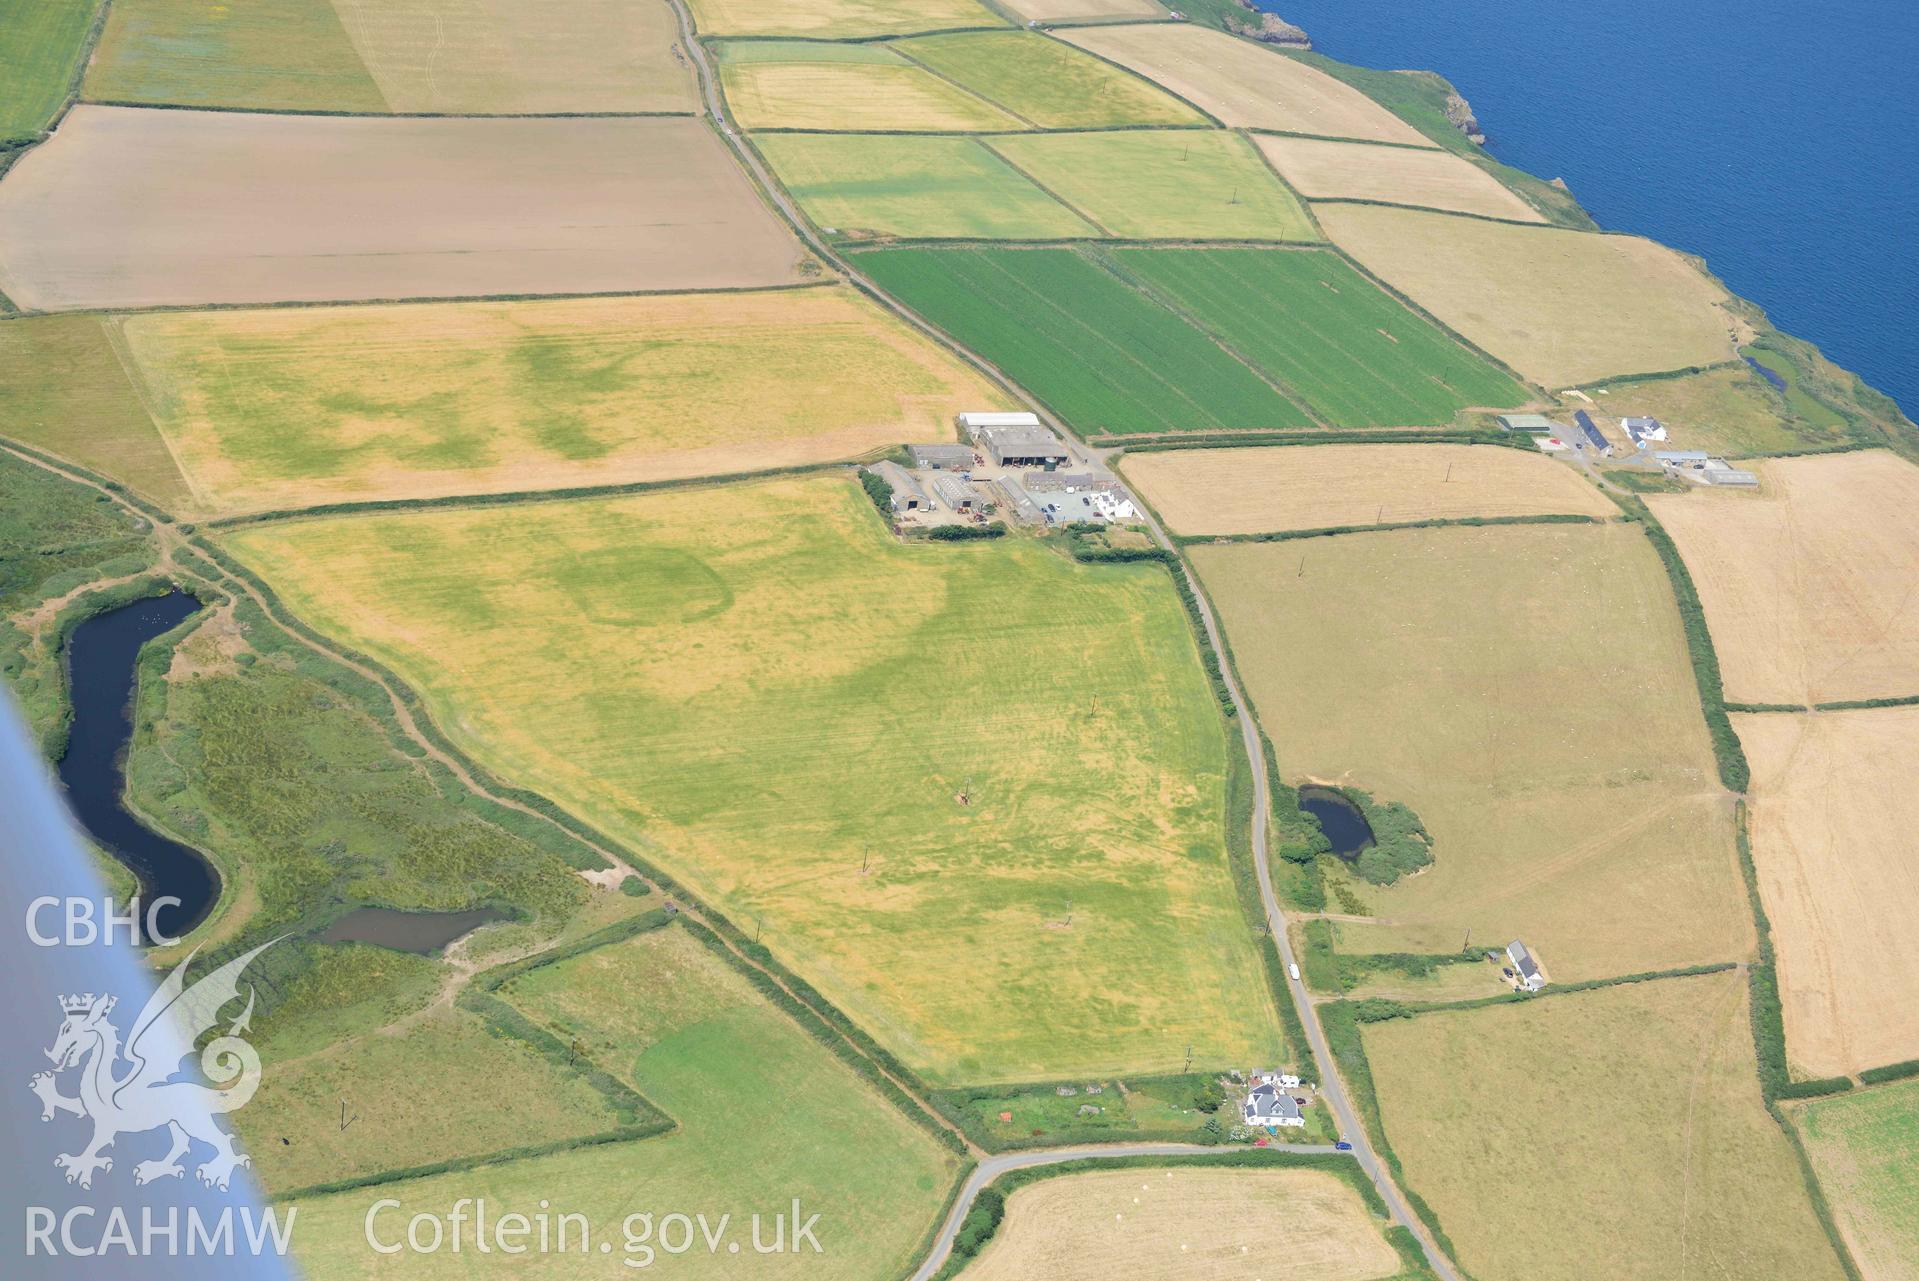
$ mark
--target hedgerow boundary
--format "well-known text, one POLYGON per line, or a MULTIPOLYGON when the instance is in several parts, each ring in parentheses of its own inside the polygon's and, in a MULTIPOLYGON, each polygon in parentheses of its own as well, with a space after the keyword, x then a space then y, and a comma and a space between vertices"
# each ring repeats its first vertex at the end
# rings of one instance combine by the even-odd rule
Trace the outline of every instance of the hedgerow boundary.
POLYGON ((1075 1160, 1011 1170, 996 1177, 978 1192, 972 1209, 963 1221, 946 1262, 934 1276, 934 1281, 951 1281, 991 1243, 1003 1221, 1005 1204, 1017 1190, 1051 1178, 1126 1169, 1216 1168, 1221 1169, 1308 1169, 1334 1175, 1356 1191, 1403 1265, 1393 1281, 1425 1281, 1433 1276, 1411 1231, 1392 1225, 1384 1200, 1359 1165, 1341 1155, 1241 1148, 1214 1154, 1139 1156, 1075 1160))
POLYGON ((1431 518, 1411 521, 1322 527, 1243 534, 1206 535, 1194 534, 1171 534, 1172 539, 1181 546, 1232 543, 1272 543, 1352 534, 1390 532, 1434 528, 1506 526, 1510 525, 1597 524, 1605 523, 1603 518, 1580 514, 1534 514, 1526 515, 1448 518, 1431 518))

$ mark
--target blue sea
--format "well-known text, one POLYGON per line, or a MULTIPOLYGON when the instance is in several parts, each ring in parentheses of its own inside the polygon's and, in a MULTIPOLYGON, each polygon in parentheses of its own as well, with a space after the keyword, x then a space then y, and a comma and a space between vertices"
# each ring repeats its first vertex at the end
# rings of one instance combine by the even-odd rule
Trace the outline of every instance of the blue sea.
POLYGON ((1919 74, 1919 4, 1911 0, 1832 0, 1818 4, 1761 0, 1260 0, 1261 6, 1306 29, 1320 53, 1362 66, 1435 69, 1453 82, 1472 105, 1498 159, 1546 178, 1561 177, 1603 227, 1643 234, 1703 257, 1734 291, 1764 306, 1777 327, 1813 342, 1919 417, 1919 74))

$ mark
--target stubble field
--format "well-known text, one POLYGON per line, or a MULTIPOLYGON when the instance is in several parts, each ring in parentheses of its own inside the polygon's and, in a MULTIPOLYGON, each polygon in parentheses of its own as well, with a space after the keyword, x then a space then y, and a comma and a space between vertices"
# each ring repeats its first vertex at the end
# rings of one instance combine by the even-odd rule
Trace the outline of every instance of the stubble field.
POLYGON ((801 248, 757 194, 712 131, 694 118, 462 119, 285 116, 160 110, 76 107, 50 141, 24 157, 0 184, 0 288, 22 306, 37 309, 657 290, 782 283, 795 279, 801 248))
POLYGON ((1521 451, 1465 445, 1402 445, 1328 445, 1245 449, 1149 451, 1129 454, 1121 465, 1126 478, 1148 498, 1173 532, 1194 535, 1234 535, 1436 519, 1567 514, 1607 517, 1618 511, 1570 468, 1521 451))
POLYGON ((1905 1082, 1808 1103, 1794 1110, 1795 1119, 1844 1237, 1867 1281, 1912 1281, 1919 1276, 1919 1080, 1905 1082))
POLYGON ((1678 544, 1704 605, 1730 700, 1753 703, 1824 702, 1919 695, 1919 612, 1913 609, 1913 583, 1919 580, 1919 467, 1886 451, 1874 450, 1820 457, 1781 459, 1760 464, 1760 493, 1711 492, 1650 496, 1650 506, 1678 544))
POLYGON ((963 137, 809 134, 759 134, 754 140, 783 184, 813 222, 830 232, 855 237, 1057 239, 1098 235, 1097 229, 1051 196, 977 140, 963 137))
POLYGON ((1155 85, 1058 40, 1027 32, 969 32, 927 36, 896 42, 895 47, 905 55, 1043 128, 1061 129, 1124 125, 1198 125, 1206 122, 1198 112, 1155 85))
POLYGON ((1755 714, 1735 717, 1735 727, 1752 766, 1751 845, 1776 946, 1789 1059, 1807 1077, 1846 1075, 1919 1056, 1919 902, 1919 863, 1912 834, 1919 829, 1919 795, 1910 783, 1919 773, 1919 707, 1805 715, 1755 714))
POLYGON ((1325 204, 1314 211, 1331 239, 1377 276, 1474 343, 1541 385, 1556 389, 1625 374, 1658 372, 1722 362, 1735 356, 1731 318, 1723 309, 1724 292, 1691 264, 1668 248, 1637 237, 1517 226, 1474 218, 1365 205, 1325 204))
POLYGON ((278 509, 341 501, 426 497, 672 479, 768 469, 856 457, 897 443, 949 441, 956 412, 1011 403, 951 356, 848 288, 621 298, 146 314, 116 321, 147 398, 207 515, 278 509))
POLYGON ((1059 34, 1074 44, 1127 67, 1177 93, 1228 125, 1338 137, 1431 146, 1424 136, 1380 104, 1322 72, 1268 48, 1198 25, 1132 25, 1062 30, 1059 34))
POLYGON ((1406 1185, 1429 1202, 1456 1248, 1460 1267, 1482 1281, 1589 1281, 1599 1259, 1605 1276, 1623 1281, 1665 1281, 1673 1277, 1741 1281, 1761 1276, 1834 1281, 1845 1276, 1816 1219, 1789 1142, 1765 1111, 1754 1071, 1743 974, 1728 972, 1556 996, 1525 1004, 1422 1016, 1366 1026, 1364 1038, 1386 1132, 1404 1165, 1406 1185))
POLYGON ((234 531, 230 543, 304 618, 394 667, 423 693, 437 721, 478 758, 646 852, 738 920, 763 922, 765 942, 901 1056, 943 1083, 1179 1070, 1190 1047, 1195 1066, 1269 1060, 1280 1053, 1278 1027, 1230 881, 1223 846, 1225 743, 1187 623, 1159 566, 1083 567, 1025 539, 961 548, 896 544, 850 480, 818 478, 613 500, 286 523, 234 531))
POLYGON ((1302 203, 1273 177, 1245 138, 1226 131, 1172 130, 1114 130, 1084 133, 1051 133, 993 138, 988 144, 1051 192, 1114 236, 1132 239, 1174 238, 1291 241, 1322 240, 1302 203))
POLYGON ((1133 18, 1160 18, 1166 16, 1167 10, 1153 0, 1011 0, 1005 6, 1025 21, 1067 22, 1133 18))
POLYGON ((1449 528, 1343 535, 1304 542, 1191 547, 1190 553, 1221 615, 1241 673, 1285 778, 1335 780, 1411 806, 1434 837, 1432 866, 1386 887, 1360 886, 1372 919, 1341 922, 1350 952, 1456 952, 1468 930, 1476 947, 1524 939, 1558 982, 1744 958, 1753 932, 1735 859, 1730 802, 1719 787, 1670 587, 1654 551, 1636 527, 1611 524, 1449 528))
POLYGON ((654 1237, 652 1261, 696 1280, 743 1277, 795 1277, 828 1260, 834 1277, 886 1281, 905 1270, 955 1176, 955 1160, 684 930, 670 925, 531 972, 507 985, 501 995, 565 1043, 580 1042, 588 1059, 633 1087, 679 1122, 675 1132, 656 1138, 590 1147, 453 1174, 300 1201, 296 1258, 315 1281, 346 1277, 468 1278, 476 1275, 554 1278, 635 1276, 620 1225, 632 1213, 732 1216, 731 1237, 742 1249, 666 1255, 654 1237), (403 1235, 407 1218, 420 1210, 443 1216, 459 1197, 485 1197, 491 1214, 538 1214, 541 1206, 586 1215, 595 1234, 590 1248, 485 1257, 466 1250, 377 1256, 368 1248, 362 1222, 379 1196, 403 1203, 380 1218, 378 1228, 403 1235), (788 1212, 793 1197, 821 1218, 816 1232, 824 1253, 757 1254, 749 1249, 751 1215, 762 1215, 763 1241, 771 1242, 773 1214, 788 1212), (752 1106, 775 1093, 780 1106, 752 1106))
POLYGON ((699 34, 713 36, 757 35, 839 39, 980 27, 1005 27, 1006 21, 974 0, 689 0, 699 34))
POLYGON ((1224 1281, 1255 1277, 1278 1281, 1363 1281, 1395 1275, 1401 1263, 1356 1192, 1336 1176, 1315 1170, 1258 1169, 1140 1168, 1060 1176, 1020 1188, 1008 1200, 1005 1219, 993 1240, 963 1274, 967 1281, 1105 1281, 1113 1276, 1179 1278, 1183 1281, 1224 1281))
POLYGON ((725 44, 720 73, 730 113, 747 129, 774 128, 808 130, 933 131, 966 132, 1023 128, 1025 123, 996 106, 910 62, 883 45, 806 42, 741 41, 725 44), (769 45, 785 54, 770 57, 769 45))
POLYGON ((693 112, 697 106, 691 65, 677 48, 678 26, 665 0, 552 0, 537 7, 496 0, 258 0, 244 5, 209 5, 196 0, 125 0, 114 5, 85 89, 90 98, 106 101, 289 110, 491 113, 582 111, 693 112))
POLYGON ((1544 216, 1482 168, 1454 153, 1286 136, 1260 135, 1255 141, 1289 184, 1311 199, 1354 199, 1435 208, 1528 222, 1545 222, 1544 216))

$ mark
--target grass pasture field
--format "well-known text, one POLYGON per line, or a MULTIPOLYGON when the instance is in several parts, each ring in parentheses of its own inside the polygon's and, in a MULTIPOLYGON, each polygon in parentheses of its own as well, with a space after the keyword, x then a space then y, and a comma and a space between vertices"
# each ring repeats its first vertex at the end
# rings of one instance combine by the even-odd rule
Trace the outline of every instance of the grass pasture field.
POLYGON ((1131 453, 1121 467, 1128 481, 1147 498, 1174 532, 1191 535, 1234 535, 1437 519, 1574 514, 1608 517, 1618 510, 1569 468, 1534 454, 1509 449, 1437 444, 1333 445, 1275 448, 1213 449, 1131 453))
POLYGON ((1919 1276, 1919 1081, 1908 1081, 1807 1103, 1791 1110, 1845 1240, 1867 1281, 1912 1281, 1919 1276))
POLYGON ((66 98, 79 68, 87 37, 103 0, 25 0, 7 5, 0 26, 0 140, 30 137, 45 128, 66 98))
POLYGON ((0 435, 34 446, 120 480, 164 507, 184 506, 190 501, 191 491, 117 355, 105 319, 95 315, 26 317, 0 325, 0 435))
POLYGON ((1544 216, 1485 170, 1455 153, 1396 148, 1387 149, 1365 144, 1269 134, 1256 136, 1257 144, 1290 185, 1310 199, 1352 199, 1440 209, 1527 222, 1545 222, 1544 216))
POLYGON ((1007 1199, 1005 1218, 991 1242, 963 1272, 965 1281, 1023 1281, 1040 1276, 1060 1281, 1100 1281, 1118 1275, 1204 1281, 1258 1277, 1276 1281, 1364 1281, 1396 1275, 1402 1264, 1356 1192, 1333 1174, 1303 1169, 1130 1168, 1053 1177, 1018 1189, 1007 1199))
POLYGON ((1793 410, 1784 397, 1748 368, 1723 367, 1669 378, 1624 381, 1587 386, 1606 417, 1645 416, 1658 418, 1672 429, 1672 448, 1699 449, 1736 456, 1788 452, 1841 443, 1846 433, 1830 424, 1815 424, 1793 410))
POLYGON ((1755 1070, 1743 974, 1724 972, 1556 996, 1528 1003, 1424 1015, 1365 1026, 1363 1037, 1385 1129, 1404 1166, 1405 1185, 1428 1201, 1454 1244, 1459 1267, 1482 1281, 1587 1281, 1599 1259, 1608 1278, 1659 1281, 1678 1276, 1725 1281, 1771 1276, 1837 1281, 1845 1275, 1815 1216, 1790 1143, 1764 1109, 1755 1070))
POLYGON ((83 85, 83 96, 94 101, 240 107, 260 110, 385 112, 387 100, 348 36, 340 11, 328 0, 250 0, 247 4, 213 5, 201 0, 115 0, 83 85))
POLYGON ((729 1214, 739 1253, 701 1248, 672 1257, 655 1247, 651 1260, 686 1278, 794 1277, 823 1259, 810 1251, 760 1255, 750 1250, 750 1217, 762 1215, 765 1242, 772 1241, 771 1217, 799 1197, 807 1213, 819 1213, 818 1237, 833 1275, 860 1281, 888 1281, 904 1272, 956 1174, 955 1160, 684 930, 671 925, 529 972, 501 990, 511 1004, 569 1044, 578 1039, 592 1062, 632 1086, 679 1122, 662 1137, 583 1148, 454 1174, 381 1185, 377 1195, 399 1199, 395 1231, 417 1210, 442 1214, 460 1196, 485 1196, 490 1212, 536 1214, 540 1204, 587 1215, 595 1235, 586 1248, 485 1259, 471 1251, 376 1257, 362 1233, 372 1194, 362 1191, 300 1200, 296 1258, 315 1281, 388 1275, 426 1278, 632 1276, 643 1255, 628 1254, 620 1225, 630 1213, 704 1212, 710 1225, 729 1214), (777 1108, 742 1105, 770 1093, 780 1096, 777 1108))
POLYGON ((1198 125, 1206 122, 1197 111, 1157 86, 1061 41, 1028 32, 968 32, 926 36, 898 42, 893 46, 906 56, 1033 123, 1048 129, 1092 128, 1105 126, 1198 125))
POLYGON ((974 351, 979 352, 1082 431, 1093 435, 1308 426, 1310 421, 1298 407, 1200 331, 1073 249, 885 249, 859 254, 858 265, 879 284, 974 351))
POLYGON ((745 472, 856 457, 897 443, 948 441, 957 411, 1012 403, 952 356, 849 288, 615 298, 146 314, 117 321, 145 392, 206 513, 270 510, 334 502, 555 488, 745 472))
POLYGON ((1919 944, 1911 925, 1919 916, 1919 861, 1914 858, 1912 833, 1919 829, 1919 799, 1908 784, 1919 769, 1919 708, 1902 707, 1802 715, 1739 715, 1733 723, 1753 767, 1750 844, 1776 946, 1789 1059, 1804 1076, 1825 1078, 1919 1057, 1919 944))
POLYGON ((1096 235, 1097 230, 973 138, 910 136, 809 134, 762 134, 753 138, 781 181, 813 221, 833 234, 851 237, 1054 239, 1096 235))
POLYGON ((1116 237, 1144 239, 1168 238, 1307 241, 1321 239, 1302 203, 1274 177, 1245 139, 1228 131, 1170 130, 1115 130, 1084 133, 1049 133, 993 138, 989 145, 1053 193, 1116 237))
POLYGON ((721 46, 720 76, 731 114, 747 129, 774 128, 805 130, 930 131, 968 132, 1023 128, 1026 124, 991 103, 909 61, 882 44, 834 44, 811 41, 735 41, 721 46), (773 54, 774 49, 787 51, 785 58, 773 54))
POLYGON ((1909 608, 1912 585, 1919 573, 1919 467, 1887 451, 1873 450, 1825 456, 1781 459, 1760 463, 1761 487, 1757 494, 1695 493, 1651 496, 1650 507, 1675 540, 1697 586, 1722 667, 1728 699, 1752 703, 1808 703, 1919 695, 1919 617, 1909 608))
POLYGON ((616 1108, 579 1073, 548 1060, 530 1046, 490 1032, 477 1016, 452 1008, 434 1011, 401 1032, 375 1032, 294 1060, 276 1056, 262 1077, 259 1092, 239 1118, 259 1179, 272 1192, 612 1131, 624 1123, 616 1108), (358 1120, 342 1130, 340 1100, 347 1099, 358 1120))
POLYGON ((1305 542, 1196 546, 1188 550, 1221 614, 1236 661, 1285 780, 1318 779, 1353 786, 1412 807, 1433 837, 1433 865, 1386 887, 1360 885, 1371 920, 1342 920, 1341 935, 1352 953, 1455 952, 1466 934, 1484 948, 1523 938, 1555 981, 1574 981, 1744 958, 1754 935, 1735 857, 1730 801, 1720 789, 1670 586, 1656 554, 1638 528, 1616 524, 1444 528, 1344 535, 1305 542))
POLYGON ((1337 255, 1325 252, 1280 252, 1235 246, 1201 251, 1132 247, 1112 249, 1110 258, 1269 375, 1281 380, 1329 423, 1342 427, 1446 425, 1466 407, 1509 408, 1526 402, 1530 394, 1509 376, 1379 289, 1337 255))
POLYGON ((1004 27, 1007 21, 975 0, 689 0, 698 31, 705 36, 792 36, 828 40, 906 34, 953 29, 1004 27))
POLYGON ((82 106, 70 112, 53 138, 20 160, 0 183, 0 288, 23 307, 39 309, 657 290, 774 284, 795 280, 802 251, 709 127, 689 117, 496 120, 295 116, 82 106))
POLYGON ((850 478, 814 477, 627 498, 273 523, 230 531, 228 542, 303 618, 390 665, 421 690, 437 722, 491 769, 545 794, 641 851, 738 920, 763 923, 765 943, 897 1053, 943 1084, 1179 1071, 1190 1045, 1195 1068, 1277 1059, 1281 1040, 1223 850, 1225 740, 1186 620, 1158 565, 1084 567, 1029 539, 960 547, 896 543, 850 478), (1027 674, 1013 692, 1002 681, 1008 667, 1027 674))
POLYGON ((1468 339, 1532 380, 1553 389, 1629 374, 1658 372, 1725 362, 1735 355, 1734 328, 1721 288, 1675 251, 1638 237, 1508 225, 1476 218, 1367 205, 1325 204, 1314 211, 1329 237, 1373 273, 1468 339))
POLYGON ((1361 92, 1308 65, 1269 48, 1198 25, 1132 24, 1128 25, 1063 29, 1058 34, 1075 45, 1129 68, 1199 106, 1226 125, 1421 146, 1432 145, 1425 136, 1361 92))
POLYGON ((282 110, 441 112, 469 114, 583 111, 692 112, 698 107, 691 66, 675 48, 679 29, 665 0, 561 0, 532 7, 503 0, 257 0, 244 5, 209 5, 200 0, 126 0, 115 3, 85 90, 90 98, 105 101, 282 110))

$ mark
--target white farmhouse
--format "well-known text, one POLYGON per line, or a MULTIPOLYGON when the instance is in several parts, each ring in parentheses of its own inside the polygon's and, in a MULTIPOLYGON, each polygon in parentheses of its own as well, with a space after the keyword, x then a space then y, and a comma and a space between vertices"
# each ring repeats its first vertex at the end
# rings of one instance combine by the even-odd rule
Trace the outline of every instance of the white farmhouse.
POLYGON ((1259 1084, 1250 1091, 1243 1106, 1243 1120, 1247 1126, 1299 1128, 1304 1126, 1305 1122, 1301 1109, 1291 1096, 1275 1084, 1259 1084))
POLYGON ((1505 951, 1520 984, 1528 991, 1537 991, 1546 986, 1546 980, 1529 950, 1522 941, 1513 940, 1505 951))

